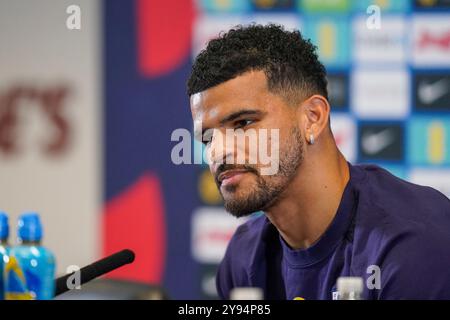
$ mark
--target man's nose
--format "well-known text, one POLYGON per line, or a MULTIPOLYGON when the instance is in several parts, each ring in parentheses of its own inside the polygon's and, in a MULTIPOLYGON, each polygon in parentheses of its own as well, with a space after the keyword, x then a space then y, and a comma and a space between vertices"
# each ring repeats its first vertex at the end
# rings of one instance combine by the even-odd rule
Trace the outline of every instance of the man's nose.
POLYGON ((210 146, 209 153, 210 160, 213 167, 213 172, 216 172, 219 165, 226 163, 231 164, 229 163, 234 163, 234 155, 235 151, 234 138, 233 141, 227 141, 225 131, 220 130, 216 129, 213 135, 210 146))

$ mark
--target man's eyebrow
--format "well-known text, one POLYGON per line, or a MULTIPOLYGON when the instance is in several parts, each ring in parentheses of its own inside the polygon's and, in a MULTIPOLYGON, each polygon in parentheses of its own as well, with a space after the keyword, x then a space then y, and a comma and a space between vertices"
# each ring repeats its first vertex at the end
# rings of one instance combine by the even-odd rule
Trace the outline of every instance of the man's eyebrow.
POLYGON ((266 113, 259 110, 249 109, 242 109, 244 110, 240 110, 228 115, 220 120, 220 124, 223 125, 228 122, 232 121, 242 116, 249 115, 258 115, 260 116, 265 114, 266 113))

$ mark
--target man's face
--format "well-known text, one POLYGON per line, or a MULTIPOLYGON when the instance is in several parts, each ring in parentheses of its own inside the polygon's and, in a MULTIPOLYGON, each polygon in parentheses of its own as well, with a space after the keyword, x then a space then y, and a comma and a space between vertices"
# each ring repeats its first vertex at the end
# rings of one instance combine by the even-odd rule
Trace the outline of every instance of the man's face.
POLYGON ((238 217, 245 216, 260 210, 266 210, 275 204, 294 177, 303 159, 303 138, 297 122, 296 108, 288 105, 281 96, 273 93, 268 90, 266 77, 263 71, 249 72, 209 89, 191 96, 191 108, 196 136, 201 139, 202 135, 199 131, 210 133, 202 136, 210 156, 210 168, 224 201, 225 208, 232 214, 238 217), (262 174, 267 164, 260 161, 259 153, 262 146, 267 150, 271 158, 278 157, 278 170, 273 174, 262 174), (257 140, 247 139, 244 145, 238 143, 237 139, 232 139, 230 144, 226 138, 231 129, 243 132, 256 131, 257 140), (243 156, 247 160, 243 163, 238 161, 238 156, 243 156), (274 129, 278 131, 278 136, 272 134, 274 129), (250 161, 252 156, 256 157, 257 161, 250 161), (252 144, 256 143, 256 155, 252 144), (266 136, 259 134, 264 131, 266 136))

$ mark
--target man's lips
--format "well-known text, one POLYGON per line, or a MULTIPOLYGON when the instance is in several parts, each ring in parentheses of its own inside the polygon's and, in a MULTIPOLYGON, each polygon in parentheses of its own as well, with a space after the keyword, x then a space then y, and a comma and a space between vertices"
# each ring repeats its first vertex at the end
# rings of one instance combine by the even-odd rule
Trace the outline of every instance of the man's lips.
POLYGON ((249 171, 250 170, 240 169, 235 169, 233 170, 228 170, 222 173, 218 176, 218 181, 221 185, 236 179, 239 176, 245 173, 248 173, 249 171))

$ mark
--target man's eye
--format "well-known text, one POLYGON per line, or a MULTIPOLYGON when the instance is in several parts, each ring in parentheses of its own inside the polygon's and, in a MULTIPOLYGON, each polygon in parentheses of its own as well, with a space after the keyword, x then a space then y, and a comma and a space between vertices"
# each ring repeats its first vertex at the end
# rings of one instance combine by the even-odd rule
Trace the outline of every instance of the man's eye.
POLYGON ((202 143, 206 146, 210 144, 212 140, 212 136, 210 135, 205 135, 204 137, 203 135, 202 143))
POLYGON ((252 120, 248 120, 242 119, 244 120, 240 120, 235 123, 235 127, 238 128, 242 128, 249 125, 254 122, 252 120))

